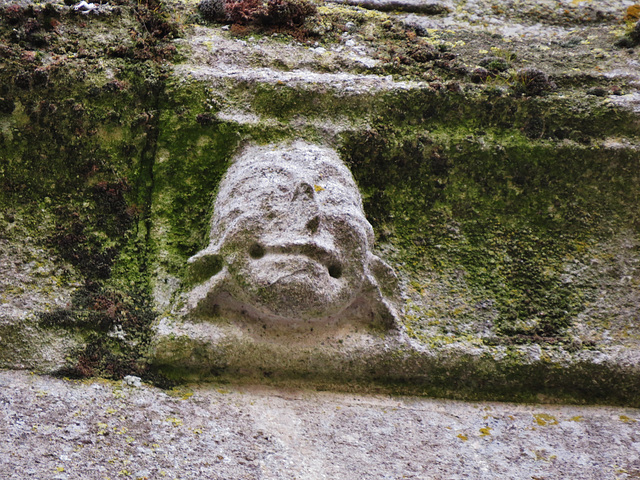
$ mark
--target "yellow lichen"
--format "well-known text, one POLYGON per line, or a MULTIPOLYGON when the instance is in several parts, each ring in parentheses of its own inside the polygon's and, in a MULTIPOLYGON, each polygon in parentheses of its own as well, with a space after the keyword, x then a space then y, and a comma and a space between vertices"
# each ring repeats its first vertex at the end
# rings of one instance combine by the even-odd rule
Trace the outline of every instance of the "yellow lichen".
POLYGON ((102 422, 98 422, 97 425, 99 429, 97 433, 97 435, 106 435, 107 433, 108 428, 108 424, 102 422))
POLYGON ((535 414, 533 415, 536 423, 541 426, 552 425, 557 425, 558 423, 557 419, 551 415, 543 413, 539 414, 535 414))
POLYGON ((180 419, 175 417, 169 417, 165 420, 170 423, 175 427, 178 427, 182 425, 183 423, 184 422, 180 419))

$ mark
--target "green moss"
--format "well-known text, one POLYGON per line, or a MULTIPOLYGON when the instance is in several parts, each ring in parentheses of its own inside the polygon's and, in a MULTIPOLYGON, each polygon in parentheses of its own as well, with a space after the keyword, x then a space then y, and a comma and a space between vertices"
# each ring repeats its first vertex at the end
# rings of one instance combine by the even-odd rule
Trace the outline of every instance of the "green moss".
POLYGON ((348 359, 335 353, 313 349, 293 350, 272 344, 217 344, 215 348, 184 337, 165 340, 156 356, 156 367, 165 375, 175 381, 222 381, 236 383, 264 383, 279 385, 348 391, 368 391, 410 395, 420 395, 468 400, 494 400, 528 402, 595 404, 600 403, 639 406, 640 402, 636 387, 638 375, 608 363, 579 362, 563 368, 543 360, 531 361, 521 347, 505 347, 499 360, 488 354, 466 353, 454 350, 441 350, 434 355, 425 355, 417 352, 394 348, 381 352, 362 352, 348 359))
POLYGON ((0 120, 0 205, 19 226, 8 232, 14 242, 25 236, 66 263, 82 281, 69 307, 41 313, 40 327, 51 330, 65 329, 73 338, 82 337, 87 346, 72 354, 65 372, 81 376, 95 374, 115 377, 144 371, 144 358, 154 316, 149 303, 146 234, 152 177, 148 169, 153 161, 157 132, 156 108, 163 88, 162 67, 148 59, 154 56, 136 55, 129 59, 104 57, 103 52, 116 45, 158 52, 165 36, 153 28, 163 26, 155 20, 161 9, 149 13, 149 4, 139 4, 132 8, 122 4, 119 15, 80 20, 79 16, 58 11, 51 5, 30 7, 22 11, 14 26, 15 35, 0 28, 0 37, 9 40, 3 54, 0 94, 4 99, 0 120), (48 41, 37 43, 33 37, 21 36, 27 25, 48 34, 48 41), (56 58, 54 62, 42 62, 47 56, 56 58), (31 60, 30 52, 34 46, 38 49, 31 60), (130 42, 135 37, 143 43, 130 42))
POLYGON ((47 329, 63 329, 82 335, 85 345, 70 355, 68 364, 57 373, 66 376, 76 378, 95 376, 120 379, 127 375, 149 376, 146 354, 151 338, 151 331, 150 327, 155 315, 148 301, 148 294, 143 291, 129 291, 126 295, 118 291, 96 286, 87 286, 76 291, 70 307, 43 313, 40 318, 40 326, 47 329))
MULTIPOLYGON (((339 95, 332 89, 325 91, 310 90, 295 88, 285 85, 277 85, 261 84, 250 89, 250 99, 252 108, 259 114, 275 118, 283 122, 287 122, 300 115, 311 118, 321 118, 334 119, 342 116, 357 119, 367 115, 370 105, 360 96, 339 95)), ((250 86, 242 86, 245 91, 250 86)))
POLYGON ((203 115, 210 115, 206 101, 206 90, 199 86, 171 90, 172 95, 162 107, 163 114, 160 119, 160 134, 157 147, 157 160, 154 166, 153 223, 155 228, 163 234, 154 236, 154 248, 162 251, 163 263, 174 276, 184 267, 186 259, 201 249, 206 240, 214 195, 218 184, 227 167, 231 154, 238 145, 240 138, 237 128, 227 123, 202 121, 203 115))
MULTIPOLYGON (((465 120, 468 128, 446 128, 456 108, 466 110, 465 106, 452 107, 446 115, 428 118, 428 112, 439 99, 435 97, 428 108, 421 110, 424 120, 419 127, 403 113, 399 127, 384 119, 367 131, 347 135, 342 150, 362 191, 366 213, 381 240, 395 245, 400 253, 394 259, 417 282, 434 271, 442 280, 461 274, 472 290, 466 297, 475 302, 490 298, 499 312, 493 326, 500 335, 561 336, 582 310, 597 286, 589 284, 576 285, 566 274, 568 263, 588 261, 589 249, 615 232, 638 226, 637 209, 633 208, 640 192, 640 177, 634 174, 635 152, 622 149, 610 150, 595 146, 527 138, 511 126, 502 126, 500 118, 488 123, 481 130, 473 128, 482 112, 465 120)), ((415 311, 407 320, 414 331, 419 327, 415 311)), ((512 100, 515 111, 528 106, 512 100)), ((570 126, 575 120, 569 116, 560 118, 570 126)), ((455 101, 455 96, 442 100, 445 104, 455 101)), ((627 128, 612 124, 608 128, 627 128)), ((423 317, 422 324, 433 321, 423 317)))

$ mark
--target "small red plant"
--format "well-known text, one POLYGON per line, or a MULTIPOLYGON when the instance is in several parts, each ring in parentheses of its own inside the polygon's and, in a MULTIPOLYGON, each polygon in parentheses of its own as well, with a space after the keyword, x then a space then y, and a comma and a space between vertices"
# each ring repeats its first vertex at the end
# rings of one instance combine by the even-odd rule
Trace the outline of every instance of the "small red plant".
POLYGON ((258 18, 264 14, 264 7, 261 0, 227 0, 225 3, 225 9, 228 19, 234 24, 246 25, 251 23, 255 23, 258 18))
POLYGON ((299 29, 308 17, 315 14, 317 10, 316 5, 309 0, 253 0, 201 0, 199 8, 203 16, 209 20, 229 22, 235 27, 240 26, 260 26, 274 28, 299 29))
POLYGON ((269 0, 266 7, 266 11, 260 20, 264 25, 273 26, 294 28, 302 26, 307 17, 315 14, 317 10, 316 6, 307 0, 269 0))
POLYGON ((9 24, 14 25, 18 23, 24 16, 24 10, 21 6, 16 4, 13 4, 6 7, 2 13, 2 16, 6 19, 9 24))

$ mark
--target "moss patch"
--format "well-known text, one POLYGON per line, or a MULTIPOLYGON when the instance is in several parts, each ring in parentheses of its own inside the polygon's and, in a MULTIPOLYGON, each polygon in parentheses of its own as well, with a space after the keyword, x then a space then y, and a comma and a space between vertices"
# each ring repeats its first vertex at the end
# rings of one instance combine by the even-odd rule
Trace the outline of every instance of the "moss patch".
POLYGON ((144 358, 154 316, 149 302, 146 237, 151 180, 149 166, 153 161, 156 135, 156 108, 163 89, 163 67, 154 61, 171 54, 170 49, 165 51, 166 40, 177 32, 164 20, 161 4, 121 2, 119 6, 103 6, 99 15, 84 16, 75 13, 71 8, 54 4, 2 7, 0 35, 5 45, 2 50, 0 133, 0 204, 10 224, 20 218, 21 225, 9 234, 14 242, 24 235, 65 262, 82 279, 69 307, 41 313, 39 325, 51 331, 67 330, 71 335, 83 337, 87 347, 73 353, 64 372, 78 376, 105 375, 115 378, 144 371, 144 358))
MULTIPOLYGON (((343 152, 362 190, 367 214, 380 240, 394 245, 400 253, 394 259, 415 283, 415 290, 429 289, 422 279, 433 271, 443 279, 461 276, 470 289, 468 299, 474 302, 489 301, 499 314, 494 320, 495 332, 501 335, 560 336, 582 310, 597 285, 576 283, 568 272, 568 264, 588 262, 591 248, 615 232, 639 225, 635 205, 640 192, 640 177, 634 173, 637 162, 635 151, 601 148, 593 127, 588 143, 560 141, 551 137, 532 139, 527 133, 525 120, 531 113, 516 116, 511 126, 481 108, 475 118, 469 111, 462 127, 454 119, 462 105, 453 104, 455 95, 442 101, 451 107, 443 117, 436 113, 429 119, 428 109, 438 109, 437 97, 417 116, 418 122, 402 109, 401 125, 381 116, 380 123, 366 131, 346 136, 343 152)), ((575 120, 570 116, 555 117, 553 129, 570 132, 575 120)), ((530 111, 534 107, 529 100, 519 101, 511 99, 506 109, 530 111)), ((550 118, 555 107, 543 101, 534 108, 542 118, 550 118)), ((616 114, 597 131, 601 134, 627 126, 613 123, 616 114)), ((460 311, 473 315, 473 307, 462 305, 460 311)))

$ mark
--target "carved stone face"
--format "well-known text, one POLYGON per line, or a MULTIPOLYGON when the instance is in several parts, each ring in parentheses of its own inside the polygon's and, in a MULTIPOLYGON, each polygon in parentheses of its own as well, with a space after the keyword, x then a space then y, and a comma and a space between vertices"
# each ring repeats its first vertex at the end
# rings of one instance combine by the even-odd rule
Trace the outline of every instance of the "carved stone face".
POLYGON ((286 148, 254 147, 246 150, 229 169, 220 185, 211 225, 210 246, 192 258, 193 263, 214 255, 221 259, 219 279, 201 287, 195 302, 211 301, 211 293, 225 291, 239 304, 249 307, 262 315, 287 319, 317 319, 337 314, 352 304, 369 280, 369 263, 374 257, 370 252, 373 241, 373 231, 363 212, 360 194, 350 172, 333 150, 298 142, 286 148))

